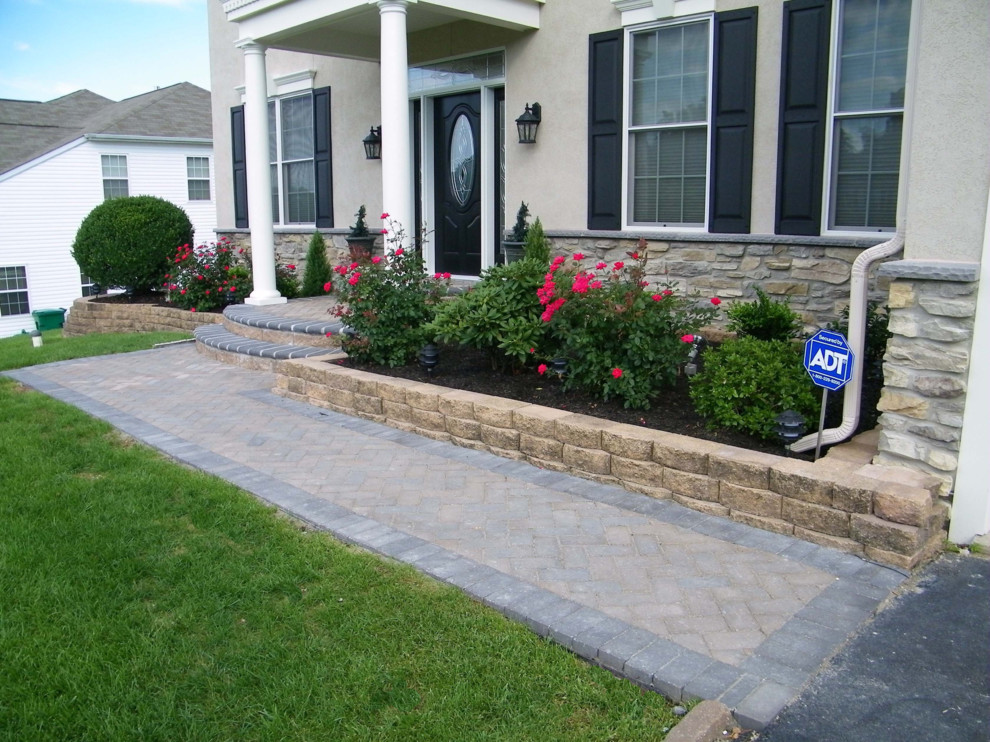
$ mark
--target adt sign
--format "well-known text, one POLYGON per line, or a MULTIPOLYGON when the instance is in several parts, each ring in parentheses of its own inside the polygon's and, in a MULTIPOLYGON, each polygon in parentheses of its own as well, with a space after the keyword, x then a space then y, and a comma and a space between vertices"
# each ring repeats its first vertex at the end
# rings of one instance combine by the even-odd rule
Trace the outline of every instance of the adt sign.
POLYGON ((845 385, 851 379, 854 363, 854 355, 842 334, 822 329, 805 344, 804 366, 816 385, 834 391, 845 385))

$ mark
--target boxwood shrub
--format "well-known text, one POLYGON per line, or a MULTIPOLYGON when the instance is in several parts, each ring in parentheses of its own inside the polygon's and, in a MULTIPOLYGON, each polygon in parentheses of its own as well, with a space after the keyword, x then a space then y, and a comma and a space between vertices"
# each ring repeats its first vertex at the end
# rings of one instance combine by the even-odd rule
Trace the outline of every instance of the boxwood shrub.
POLYGON ((127 288, 137 292, 149 292, 160 287, 177 247, 193 243, 194 229, 183 209, 163 199, 152 196, 134 196, 109 199, 97 206, 86 216, 77 232, 71 253, 82 271, 95 283, 104 288, 127 288))

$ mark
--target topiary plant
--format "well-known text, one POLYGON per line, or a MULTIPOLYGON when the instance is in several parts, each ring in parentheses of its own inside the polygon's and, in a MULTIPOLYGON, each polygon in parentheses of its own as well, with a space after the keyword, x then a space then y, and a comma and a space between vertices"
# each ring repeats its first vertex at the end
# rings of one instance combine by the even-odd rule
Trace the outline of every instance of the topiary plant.
POLYGON ((192 244, 194 231, 188 216, 181 208, 163 199, 152 196, 134 196, 110 199, 95 207, 83 221, 77 232, 71 253, 82 271, 95 283, 105 287, 127 288, 137 292, 149 292, 159 287, 178 246, 192 244))
POLYGON ((540 263, 545 267, 550 262, 550 243, 546 236, 540 219, 536 218, 534 222, 529 228, 525 239, 524 250, 524 257, 540 263))
POLYGON ((324 286, 331 281, 332 273, 327 258, 325 241, 321 233, 315 232, 310 240, 306 257, 306 264, 300 294, 304 298, 324 295, 324 286))
POLYGON ((690 395, 697 411, 708 419, 709 424, 745 432, 766 439, 774 439, 774 418, 783 411, 793 409, 809 419, 814 419, 819 401, 814 385, 803 366, 803 352, 800 344, 780 340, 766 341, 750 336, 725 341, 720 347, 705 352, 703 372, 691 378, 690 395))
POLYGON ((763 340, 787 340, 800 336, 803 328, 800 316, 790 308, 787 300, 779 301, 771 300, 760 288, 756 287, 757 300, 753 302, 736 302, 725 311, 729 320, 728 329, 737 333, 740 337, 748 336, 763 340))

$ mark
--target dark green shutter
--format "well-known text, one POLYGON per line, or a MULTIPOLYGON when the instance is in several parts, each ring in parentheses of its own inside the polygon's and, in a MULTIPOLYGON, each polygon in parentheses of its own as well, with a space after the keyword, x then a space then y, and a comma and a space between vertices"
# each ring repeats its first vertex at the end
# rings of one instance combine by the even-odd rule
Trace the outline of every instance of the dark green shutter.
POLYGON ((314 148, 316 228, 330 228, 334 226, 333 215, 330 116, 330 87, 313 90, 314 148))
POLYGON ((623 71, 623 30, 618 30, 590 35, 589 39, 588 188, 588 230, 619 230, 622 222, 621 206, 623 71))
POLYGON ((752 195, 753 138, 757 32, 757 11, 756 7, 716 14, 715 22, 712 91, 713 109, 709 231, 721 233, 749 233, 752 195))
POLYGON ((245 139, 244 122, 244 105, 231 108, 232 158, 234 194, 234 216, 236 228, 248 228, 248 222, 245 139))
POLYGON ((778 136, 778 163, 776 229, 777 234, 814 235, 820 234, 824 164, 829 46, 831 18, 830 0, 792 0, 784 3, 780 113, 778 136))

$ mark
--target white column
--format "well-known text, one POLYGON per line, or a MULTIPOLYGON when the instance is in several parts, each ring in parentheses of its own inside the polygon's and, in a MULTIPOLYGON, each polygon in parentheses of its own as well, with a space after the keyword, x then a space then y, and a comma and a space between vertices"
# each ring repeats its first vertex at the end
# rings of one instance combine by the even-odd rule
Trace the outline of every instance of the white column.
POLYGON ((274 235, 271 199, 267 81, 265 47, 249 39, 237 42, 237 46, 243 51, 245 66, 245 98, 244 113, 246 170, 248 213, 251 243, 253 290, 244 303, 254 305, 285 303, 286 299, 277 291, 275 280, 274 235))
POLYGON ((383 207, 405 230, 409 245, 417 232, 413 199, 411 140, 409 113, 408 68, 406 28, 406 8, 409 0, 378 0, 381 25, 380 43, 381 47, 381 90, 383 207))

